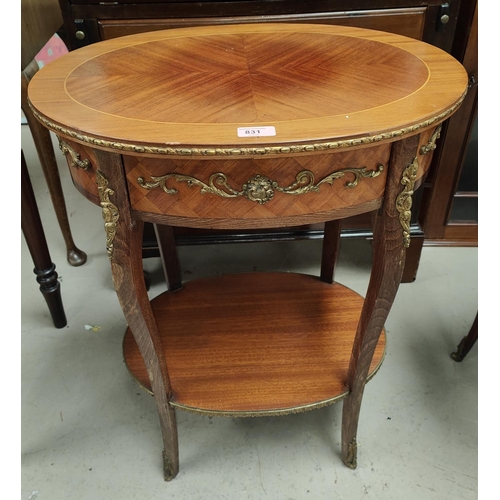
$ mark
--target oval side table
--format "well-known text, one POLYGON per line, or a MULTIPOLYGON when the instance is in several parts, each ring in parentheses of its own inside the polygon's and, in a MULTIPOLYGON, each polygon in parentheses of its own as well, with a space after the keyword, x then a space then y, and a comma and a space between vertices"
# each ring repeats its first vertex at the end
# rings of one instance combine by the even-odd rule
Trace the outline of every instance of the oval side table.
MULTIPOLYGON (((393 34, 354 28, 299 24, 256 24, 178 29, 117 38, 76 50, 42 69, 29 84, 29 101, 36 118, 59 137, 76 189, 102 209, 108 254, 116 291, 129 327, 124 340, 125 361, 134 378, 155 397, 162 430, 165 480, 175 478, 179 468, 175 410, 180 409, 211 415, 248 416, 279 415, 313 409, 343 399, 342 455, 345 465, 356 467, 358 418, 365 385, 381 365, 385 348, 384 324, 401 280, 406 248, 410 245, 409 225, 413 193, 427 173, 442 123, 460 106, 467 89, 467 73, 453 57, 430 45, 393 34), (326 222, 320 277, 288 273, 252 273, 221 276, 188 282, 149 301, 144 284, 141 255, 144 220, 156 224, 167 271, 176 254, 170 238, 172 225, 199 228, 267 228, 326 222), (365 299, 334 280, 341 218, 373 211, 374 229, 373 270, 365 299)), ((181 285, 178 273, 171 290, 181 285)))

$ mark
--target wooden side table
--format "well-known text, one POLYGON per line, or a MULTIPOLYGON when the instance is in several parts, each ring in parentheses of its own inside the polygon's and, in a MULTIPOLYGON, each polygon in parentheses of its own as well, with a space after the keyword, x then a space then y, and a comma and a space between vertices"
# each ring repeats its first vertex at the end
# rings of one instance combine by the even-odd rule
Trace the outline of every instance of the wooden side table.
POLYGON ((73 239, 56 160, 49 131, 38 122, 32 115, 27 98, 27 87, 32 77, 38 70, 38 64, 35 58, 63 22, 58 0, 21 0, 21 108, 25 115, 45 178, 58 222, 66 247, 67 260, 71 266, 81 266, 87 261, 87 254, 77 247, 73 239))
POLYGON ((133 35, 95 44, 68 54, 35 74, 29 88, 29 99, 36 117, 59 136, 76 187, 91 201, 102 206, 107 249, 117 294, 129 325, 123 345, 127 367, 142 386, 155 395, 163 435, 165 480, 174 478, 179 468, 175 412, 177 408, 204 414, 239 416, 279 415, 313 409, 343 399, 342 456, 347 466, 356 467, 358 418, 365 384, 381 365, 385 347, 384 325, 401 279, 406 249, 410 244, 409 226, 413 193, 428 168, 441 123, 459 107, 467 90, 467 74, 458 62, 439 49, 416 40, 377 31, 318 25, 259 24, 180 29, 133 35), (163 243, 165 265, 172 276, 168 233, 172 226, 204 228, 264 228, 326 222, 321 277, 284 273, 227 275, 185 283, 176 293, 166 292, 149 302, 143 279, 141 253, 144 220, 156 224, 163 243), (365 300, 333 279, 341 218, 373 211, 374 227, 374 265, 365 300))

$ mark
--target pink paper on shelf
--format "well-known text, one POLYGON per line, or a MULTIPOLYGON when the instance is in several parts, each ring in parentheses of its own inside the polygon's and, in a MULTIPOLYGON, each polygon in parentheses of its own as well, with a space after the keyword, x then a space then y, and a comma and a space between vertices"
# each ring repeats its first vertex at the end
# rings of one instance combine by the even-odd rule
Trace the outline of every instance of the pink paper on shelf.
POLYGON ((65 54, 68 53, 68 49, 60 37, 55 33, 35 57, 35 61, 36 60, 40 68, 46 65, 52 61, 65 54))

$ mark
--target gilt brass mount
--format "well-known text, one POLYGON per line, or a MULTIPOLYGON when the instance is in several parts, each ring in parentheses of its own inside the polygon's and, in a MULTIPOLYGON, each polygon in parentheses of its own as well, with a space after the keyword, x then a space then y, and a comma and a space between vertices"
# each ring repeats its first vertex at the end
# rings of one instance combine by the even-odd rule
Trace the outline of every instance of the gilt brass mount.
POLYGON ((80 168, 84 170, 88 170, 90 166, 90 163, 88 159, 82 160, 79 154, 74 151, 73 148, 59 137, 58 136, 59 146, 62 153, 66 156, 69 154, 70 158, 69 165, 75 168, 80 168))
POLYGON ((439 139, 442 126, 440 123, 436 128, 433 133, 430 137, 428 143, 420 148, 420 154, 423 155, 427 154, 435 149, 436 149, 436 141, 439 139))
POLYGON ((396 207, 399 213, 399 217, 400 223, 403 229, 403 235, 404 245, 407 249, 410 244, 410 223, 411 219, 412 197, 414 190, 414 186, 418 169, 418 159, 416 156, 410 165, 405 168, 402 176, 401 183, 404 187, 402 191, 398 196, 396 200, 396 207))
POLYGON ((459 362, 463 360, 465 356, 464 352, 465 348, 465 344, 467 339, 466 335, 460 342, 458 346, 457 345, 457 350, 450 355, 453 360, 459 362))
POLYGON ((114 248, 114 239, 116 234, 117 222, 119 218, 119 212, 117 207, 110 201, 109 197, 114 194, 114 190, 108 187, 108 181, 100 170, 96 170, 96 180, 98 188, 99 197, 101 202, 100 204, 102 208, 102 216, 104 220, 104 224, 106 235, 106 248, 109 259, 112 259, 114 248))
POLYGON ((207 183, 188 175, 173 173, 166 174, 158 177, 152 176, 151 181, 147 181, 142 177, 138 177, 138 184, 142 187, 149 190, 156 188, 160 188, 168 194, 177 194, 177 189, 167 186, 167 181, 173 179, 178 182, 186 182, 189 186, 198 185, 202 194, 210 193, 225 198, 234 198, 244 196, 249 200, 262 204, 269 202, 277 191, 284 194, 293 195, 300 195, 312 192, 319 192, 320 186, 326 183, 332 185, 335 179, 343 178, 348 174, 353 174, 354 179, 345 183, 345 188, 355 188, 362 178, 373 178, 378 176, 384 171, 384 165, 378 164, 376 170, 369 170, 365 167, 357 168, 349 168, 337 171, 325 177, 316 183, 314 174, 309 170, 303 170, 297 174, 295 182, 286 187, 282 187, 275 181, 263 175, 255 175, 242 185, 240 190, 234 188, 229 185, 227 176, 220 172, 212 173, 207 183))
POLYGON ((348 446, 348 450, 347 455, 343 461, 344 461, 345 465, 352 469, 356 469, 357 465, 357 445, 356 438, 354 438, 349 442, 348 446))
POLYGON ((173 466, 170 460, 165 451, 163 451, 163 463, 164 481, 168 481, 172 480, 175 476, 175 471, 173 466))

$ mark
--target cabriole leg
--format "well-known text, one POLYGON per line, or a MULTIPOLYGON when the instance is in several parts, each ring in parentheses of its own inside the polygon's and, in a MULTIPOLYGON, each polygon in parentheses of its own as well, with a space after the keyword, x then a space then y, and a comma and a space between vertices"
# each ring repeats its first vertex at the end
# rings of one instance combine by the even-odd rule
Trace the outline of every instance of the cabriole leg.
POLYGON ((342 459, 349 468, 357 468, 357 430, 362 398, 370 365, 374 351, 397 292, 403 273, 406 247, 410 244, 409 229, 414 180, 417 172, 417 149, 419 136, 415 136, 394 144, 391 155, 388 178, 383 207, 375 214, 374 229, 374 264, 354 343, 347 379, 349 394, 343 404, 342 433, 342 459))
POLYGON ((106 237, 107 252, 111 262, 112 274, 116 292, 130 329, 136 341, 147 369, 157 407, 163 439, 163 451, 164 477, 167 481, 172 479, 177 475, 179 468, 177 428, 174 408, 169 403, 172 393, 160 338, 147 293, 144 278, 142 263, 142 243, 144 222, 132 219, 129 209, 121 156, 101 151, 96 151, 98 166, 96 177, 103 215, 106 237), (113 178, 116 185, 110 187, 107 178, 113 178))

